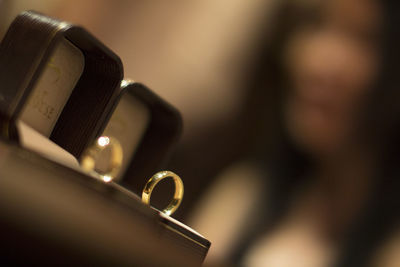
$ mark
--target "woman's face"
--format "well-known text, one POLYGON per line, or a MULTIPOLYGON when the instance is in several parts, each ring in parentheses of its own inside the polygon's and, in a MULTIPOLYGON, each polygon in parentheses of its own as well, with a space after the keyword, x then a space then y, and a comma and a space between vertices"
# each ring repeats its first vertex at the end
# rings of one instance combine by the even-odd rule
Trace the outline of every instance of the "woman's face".
POLYGON ((378 55, 378 37, 381 20, 379 6, 374 0, 338 0, 334 1, 324 1, 321 5, 319 20, 299 25, 289 39, 286 49, 284 62, 287 70, 291 87, 287 95, 284 112, 286 124, 290 135, 298 146, 317 157, 324 156, 334 153, 354 141, 354 131, 360 109, 377 74, 379 60, 378 55))

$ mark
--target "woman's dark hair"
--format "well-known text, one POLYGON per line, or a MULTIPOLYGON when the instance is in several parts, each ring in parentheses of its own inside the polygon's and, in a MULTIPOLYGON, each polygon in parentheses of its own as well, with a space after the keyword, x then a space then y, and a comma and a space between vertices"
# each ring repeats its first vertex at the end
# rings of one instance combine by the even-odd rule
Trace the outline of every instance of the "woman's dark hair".
MULTIPOLYGON (((285 213, 298 186, 310 182, 305 174, 312 166, 304 152, 297 149, 288 136, 282 122, 282 103, 288 86, 285 68, 282 62, 282 57, 288 39, 299 24, 309 21, 314 22, 319 20, 318 7, 305 9, 301 1, 285 1, 278 7, 273 19, 269 21, 256 54, 254 66, 249 72, 247 108, 243 114, 244 118, 260 118, 251 122, 255 125, 251 138, 254 142, 254 151, 261 166, 265 168, 269 179, 265 201, 268 205, 253 233, 240 245, 236 254, 236 259, 240 258, 251 240, 263 231, 272 229, 285 213)), ((374 84, 372 92, 360 122, 360 136, 373 150, 379 165, 374 191, 365 206, 365 210, 348 232, 348 237, 344 242, 337 266, 363 266, 367 265, 373 253, 391 232, 395 230, 399 223, 400 165, 400 32, 400 4, 396 1, 380 1, 383 12, 383 23, 381 41, 382 62, 379 77, 374 84)))

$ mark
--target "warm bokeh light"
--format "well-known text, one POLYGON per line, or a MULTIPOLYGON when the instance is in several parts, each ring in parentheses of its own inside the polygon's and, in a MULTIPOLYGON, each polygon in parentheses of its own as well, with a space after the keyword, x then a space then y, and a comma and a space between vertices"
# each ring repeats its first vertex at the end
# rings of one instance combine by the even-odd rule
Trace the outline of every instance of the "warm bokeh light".
POLYGON ((103 137, 98 138, 97 142, 99 146, 104 147, 108 145, 109 145, 110 141, 111 140, 107 137, 101 136, 103 137))

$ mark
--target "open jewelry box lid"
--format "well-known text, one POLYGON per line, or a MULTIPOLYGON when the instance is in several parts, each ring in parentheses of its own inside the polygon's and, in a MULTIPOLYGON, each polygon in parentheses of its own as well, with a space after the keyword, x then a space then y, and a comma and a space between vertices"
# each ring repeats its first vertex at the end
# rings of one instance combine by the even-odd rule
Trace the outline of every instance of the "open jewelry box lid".
POLYGON ((31 11, 26 11, 17 16, 9 28, 0 46, 0 112, 7 122, 13 122, 21 120, 79 159, 85 149, 98 137, 105 134, 113 135, 122 142, 126 160, 122 176, 123 183, 136 191, 141 188, 145 180, 161 168, 172 148, 179 138, 182 127, 182 120, 178 111, 143 85, 123 80, 123 67, 119 57, 93 36, 81 27, 31 11), (118 129, 119 119, 117 113, 125 119, 128 127, 124 130, 118 129))
POLYGON ((18 15, 9 28, 0 46, 0 112, 14 120, 21 119, 78 158, 83 150, 103 129, 107 115, 110 111, 120 89, 119 85, 123 75, 122 63, 119 57, 81 27, 51 18, 32 11, 27 11, 18 15))

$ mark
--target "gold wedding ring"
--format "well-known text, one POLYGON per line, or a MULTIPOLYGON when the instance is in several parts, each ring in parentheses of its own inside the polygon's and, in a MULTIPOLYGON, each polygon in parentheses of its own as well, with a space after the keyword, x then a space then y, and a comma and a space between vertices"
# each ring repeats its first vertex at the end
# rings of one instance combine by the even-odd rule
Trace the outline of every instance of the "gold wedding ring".
POLYGON ((110 182, 115 179, 118 175, 120 171, 122 165, 123 153, 122 148, 118 140, 114 138, 105 136, 101 136, 89 147, 84 151, 81 157, 80 162, 81 167, 86 171, 98 177, 105 182, 110 182), (111 148, 111 154, 110 159, 108 163, 108 168, 104 171, 100 172, 95 169, 96 163, 99 159, 102 152, 107 148, 111 148))
POLYGON ((166 208, 162 212, 168 215, 172 215, 178 208, 182 201, 184 192, 184 188, 183 183, 180 177, 174 173, 170 171, 161 171, 152 176, 146 184, 143 190, 142 195, 142 200, 145 204, 150 205, 150 200, 152 192, 155 187, 160 181, 169 177, 173 179, 175 186, 175 192, 173 198, 166 208))

